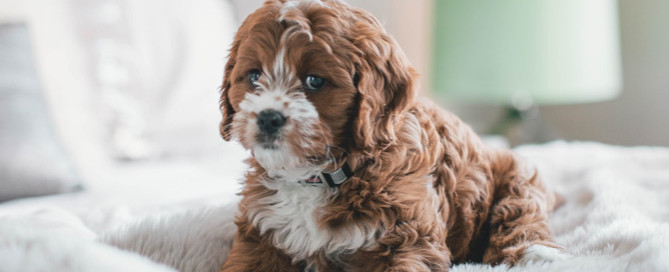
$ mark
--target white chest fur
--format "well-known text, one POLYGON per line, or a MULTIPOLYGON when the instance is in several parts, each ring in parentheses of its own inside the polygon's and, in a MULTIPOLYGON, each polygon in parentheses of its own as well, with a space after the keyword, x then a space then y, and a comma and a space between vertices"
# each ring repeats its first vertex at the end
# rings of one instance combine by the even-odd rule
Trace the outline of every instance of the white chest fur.
POLYGON ((262 200, 263 206, 249 216, 255 227, 259 229, 262 234, 273 233, 273 244, 292 257, 294 261, 304 260, 321 250, 328 256, 334 256, 372 245, 376 231, 356 225, 347 226, 336 231, 323 227, 318 226, 317 221, 320 213, 329 200, 335 189, 327 189, 315 187, 304 186, 297 184, 285 184, 278 187, 277 193, 262 200))

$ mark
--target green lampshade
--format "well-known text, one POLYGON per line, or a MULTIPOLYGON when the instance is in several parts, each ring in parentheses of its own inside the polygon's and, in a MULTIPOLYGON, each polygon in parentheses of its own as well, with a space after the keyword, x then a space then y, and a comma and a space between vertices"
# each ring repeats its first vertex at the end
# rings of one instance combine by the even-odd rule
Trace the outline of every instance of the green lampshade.
POLYGON ((616 0, 435 0, 435 31, 432 66, 432 86, 437 95, 474 102, 510 103, 515 99, 528 99, 540 104, 556 104, 590 102, 614 98, 621 90, 621 71, 616 0))

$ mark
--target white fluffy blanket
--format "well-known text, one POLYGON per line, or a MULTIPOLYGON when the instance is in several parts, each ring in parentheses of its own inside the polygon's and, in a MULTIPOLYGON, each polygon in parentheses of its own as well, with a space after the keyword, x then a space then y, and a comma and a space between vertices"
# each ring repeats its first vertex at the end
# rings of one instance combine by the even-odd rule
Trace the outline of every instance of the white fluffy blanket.
POLYGON ((24 216, 6 217, 0 219, 0 272, 38 272, 49 271, 78 272, 97 272, 134 271, 157 272, 175 272, 170 267, 153 262, 139 255, 124 251, 96 241, 96 235, 85 226, 80 219, 67 212, 60 210, 45 210, 38 213, 24 216))
MULTIPOLYGON (((465 272, 480 271, 669 271, 669 149, 644 147, 626 148, 590 143, 571 143, 557 142, 546 145, 522 147, 516 150, 537 164, 547 184, 567 198, 566 204, 557 210, 550 221, 556 241, 563 246, 574 256, 570 259, 548 263, 536 263, 510 268, 503 266, 492 267, 480 264, 467 264, 454 266, 453 271, 465 272)), ((217 271, 227 254, 234 229, 232 222, 234 206, 207 207, 202 206, 176 213, 146 218, 116 230, 105 233, 98 239, 73 217, 57 216, 55 220, 44 220, 43 215, 0 221, 0 271, 173 271, 217 271), (106 244, 138 253, 132 254, 106 244)))
MULTIPOLYGON (((509 271, 669 271, 669 149, 644 147, 629 148, 615 147, 591 143, 571 143, 558 142, 547 145, 522 147, 516 150, 537 164, 543 177, 548 185, 566 197, 567 203, 555 212, 551 219, 551 226, 556 241, 574 255, 571 259, 550 263, 532 264, 522 267, 513 267, 509 271)), ((508 267, 491 267, 483 265, 466 264, 454 267, 453 271, 507 271, 508 267)))

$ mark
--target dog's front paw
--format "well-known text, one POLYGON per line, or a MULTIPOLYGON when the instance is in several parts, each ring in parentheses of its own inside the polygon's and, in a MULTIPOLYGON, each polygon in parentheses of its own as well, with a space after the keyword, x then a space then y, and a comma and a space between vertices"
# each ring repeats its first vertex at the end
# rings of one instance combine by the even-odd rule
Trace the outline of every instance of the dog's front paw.
POLYGON ((567 253, 560 249, 539 244, 534 244, 526 248, 523 252, 523 256, 519 262, 520 265, 524 265, 530 263, 546 262, 550 262, 568 259, 574 256, 570 255, 572 254, 567 253))

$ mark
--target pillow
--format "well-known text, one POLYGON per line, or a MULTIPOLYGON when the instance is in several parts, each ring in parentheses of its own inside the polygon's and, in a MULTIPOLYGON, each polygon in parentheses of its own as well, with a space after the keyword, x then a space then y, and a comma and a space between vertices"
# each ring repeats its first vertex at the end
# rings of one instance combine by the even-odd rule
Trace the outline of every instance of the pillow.
POLYGON ((137 160, 152 160, 159 163, 171 161, 207 158, 230 153, 230 144, 220 139, 218 128, 221 116, 218 108, 219 92, 225 59, 237 23, 229 0, 202 0, 198 1, 164 0, 131 1, 117 0, 50 0, 46 1, 11 1, 10 8, 24 4, 35 53, 38 71, 55 131, 72 160, 82 181, 91 187, 104 182, 120 168, 141 164, 137 160))
POLYGON ((31 10, 31 27, 34 32, 47 91, 47 98, 62 133, 78 164, 87 166, 90 156, 80 156, 80 140, 71 145, 71 139, 91 134, 108 159, 126 161, 151 158, 197 157, 225 152, 217 127, 221 119, 218 103, 225 57, 237 25, 229 1, 213 0, 190 1, 174 0, 147 0, 143 1, 97 0, 75 1, 55 1, 43 1, 43 6, 31 10), (79 90, 52 87, 63 82, 79 83, 79 90))
POLYGON ((54 133, 49 119, 45 102, 38 80, 31 48, 28 30, 25 24, 15 23, 11 24, 0 24, 0 201, 4 201, 17 198, 75 191, 80 188, 80 183, 71 163, 54 133))

